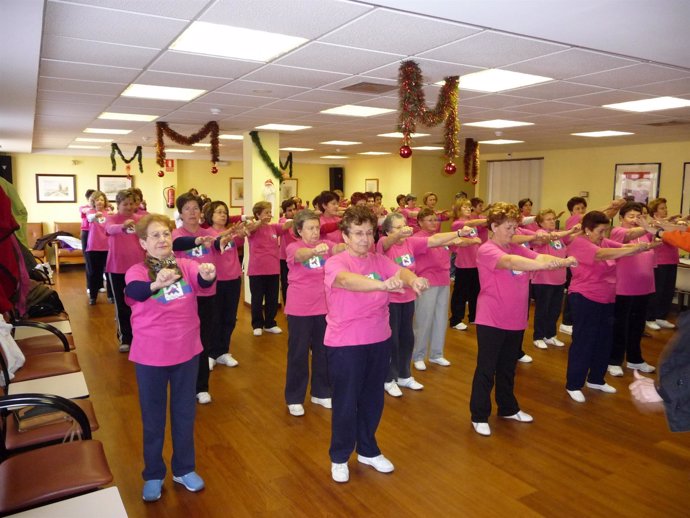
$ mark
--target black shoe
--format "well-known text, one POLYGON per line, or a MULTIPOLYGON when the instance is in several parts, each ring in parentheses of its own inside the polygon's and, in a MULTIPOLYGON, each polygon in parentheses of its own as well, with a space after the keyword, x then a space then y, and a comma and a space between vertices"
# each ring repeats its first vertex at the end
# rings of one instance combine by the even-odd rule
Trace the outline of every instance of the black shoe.
POLYGON ((113 304, 114 304, 114 298, 110 297, 106 300, 108 300, 108 303, 113 304))
POLYGON ((90 299, 89 301, 89 305, 96 305, 96 299, 90 299))

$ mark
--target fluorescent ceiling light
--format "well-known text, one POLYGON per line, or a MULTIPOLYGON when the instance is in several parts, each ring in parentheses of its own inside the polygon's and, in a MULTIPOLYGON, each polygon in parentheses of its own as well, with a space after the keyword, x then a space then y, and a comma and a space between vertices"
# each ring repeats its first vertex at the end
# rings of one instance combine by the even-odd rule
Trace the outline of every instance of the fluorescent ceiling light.
POLYGON ((480 144, 501 145, 523 143, 524 141, 517 140, 499 139, 493 139, 495 140, 491 140, 479 141, 480 144))
POLYGON ((225 134, 221 134, 220 136, 219 134, 219 139, 228 140, 243 140, 243 135, 225 134))
POLYGON ((272 60, 307 42, 305 38, 290 36, 268 32, 198 21, 191 24, 169 48, 173 50, 208 55, 267 62, 272 60))
POLYGON ((382 152, 371 151, 367 152, 357 153, 360 155, 366 155, 373 156, 388 155, 392 153, 388 152, 382 152))
POLYGON ((150 115, 136 114, 124 113, 108 112, 104 112, 98 116, 98 119, 115 120, 133 121, 142 122, 150 122, 158 118, 158 115, 150 115))
POLYGON ((368 117, 392 112, 396 110, 391 109, 371 107, 355 105, 343 105, 341 106, 321 111, 320 113, 335 115, 361 117, 368 117))
POLYGON ((596 138, 605 137, 621 136, 634 134, 635 133, 618 131, 608 130, 599 131, 576 133, 572 133, 573 136, 590 137, 596 138))
POLYGON ((440 146, 415 146, 417 147, 413 147, 410 149, 417 150, 443 150, 444 148, 440 146))
POLYGON ((311 128, 311 126, 290 125, 284 124, 265 124, 267 125, 257 126, 256 129, 260 129, 272 131, 297 131, 311 128))
POLYGON ((82 137, 79 137, 75 138, 76 143, 77 142, 83 142, 102 143, 106 143, 112 142, 113 139, 105 138, 92 138, 82 137))
POLYGON ((73 145, 68 145, 68 148, 75 149, 101 149, 101 146, 91 145, 79 145, 71 144, 73 145))
POLYGON ((107 134, 126 135, 132 132, 132 130, 118 129, 93 128, 92 128, 86 128, 82 133, 99 134, 107 134))
MULTIPOLYGON (((394 132, 390 133, 378 134, 377 136, 381 137, 394 138, 402 138, 405 136, 400 132, 394 132)), ((417 133, 411 133, 410 136, 412 138, 425 137, 430 135, 431 134, 417 133)))
POLYGON ((312 151, 315 149, 311 148, 291 147, 286 147, 284 148, 278 148, 282 151, 297 152, 301 152, 312 151))
POLYGON ((209 143, 194 143, 196 144, 192 144, 192 146, 199 147, 210 148, 211 146, 211 144, 209 143))
POLYGON ((319 158, 326 159, 345 159, 349 158, 347 156, 335 155, 325 155, 327 156, 322 156, 319 158))
POLYGON ((362 142, 349 141, 339 140, 333 140, 329 141, 321 142, 321 144, 332 145, 339 145, 346 146, 353 145, 362 144, 362 142))
POLYGON ((690 100, 673 97, 661 97, 657 98, 626 102, 603 105, 604 108, 626 111, 639 112, 657 111, 676 108, 680 108, 690 106, 690 100))
POLYGON ((138 84, 132 84, 120 95, 123 97, 143 98, 161 100, 184 101, 190 101, 206 92, 206 90, 174 87, 172 87, 138 84))
MULTIPOLYGON (((535 75, 496 69, 488 69, 483 71, 460 76, 459 81, 459 89, 484 92, 498 92, 554 80, 552 78, 535 75)), ((443 81, 435 84, 444 85, 443 81)))
POLYGON ((495 120, 490 120, 471 123, 464 123, 465 126, 470 126, 488 128, 495 128, 493 129, 516 127, 533 125, 535 123, 514 121, 498 119, 493 119, 495 120))
POLYGON ((165 149, 166 153, 194 153, 195 151, 196 150, 180 149, 171 149, 167 148, 165 149))

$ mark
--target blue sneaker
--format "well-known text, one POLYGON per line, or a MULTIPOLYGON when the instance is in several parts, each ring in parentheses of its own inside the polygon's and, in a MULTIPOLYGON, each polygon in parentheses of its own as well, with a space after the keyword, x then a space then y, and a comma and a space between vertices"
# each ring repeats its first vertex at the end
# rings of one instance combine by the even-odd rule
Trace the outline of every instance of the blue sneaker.
POLYGON ((145 481, 142 494, 144 501, 149 502, 158 501, 161 497, 161 492, 163 484, 163 480, 154 479, 145 481))
POLYGON ((173 481, 181 484, 188 490, 192 492, 196 492, 204 489, 205 485, 203 479, 195 472, 191 472, 180 477, 174 476, 173 481))

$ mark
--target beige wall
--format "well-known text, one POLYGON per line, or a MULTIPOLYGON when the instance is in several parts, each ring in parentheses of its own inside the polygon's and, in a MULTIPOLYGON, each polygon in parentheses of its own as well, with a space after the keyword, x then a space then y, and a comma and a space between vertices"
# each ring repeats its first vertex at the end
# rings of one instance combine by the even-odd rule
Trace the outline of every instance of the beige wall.
POLYGON ((384 157, 366 158, 349 160, 344 166, 345 170, 345 192, 348 197, 353 192, 365 192, 365 179, 379 179, 378 190, 383 194, 383 206, 388 207, 395 206, 395 197, 401 193, 407 194, 411 188, 411 161, 402 159, 397 156, 382 156, 384 157))

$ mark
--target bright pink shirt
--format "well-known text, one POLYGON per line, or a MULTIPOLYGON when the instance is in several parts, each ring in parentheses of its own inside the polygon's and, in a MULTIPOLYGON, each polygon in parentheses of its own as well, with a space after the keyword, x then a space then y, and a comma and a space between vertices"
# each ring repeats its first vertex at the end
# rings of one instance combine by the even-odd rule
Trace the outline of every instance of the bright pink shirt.
MULTIPOLYGON (((482 225, 476 227, 478 233, 478 237, 481 239, 482 243, 487 242, 489 235, 489 230, 488 225, 482 225)), ((479 216, 471 215, 470 219, 479 219, 486 220, 486 216, 478 215, 479 216)))
MULTIPOLYGON (((429 282, 430 286, 450 286, 450 249, 446 246, 441 247, 429 248, 426 254, 420 255, 417 259, 416 275, 426 278, 429 282)), ((429 239, 433 234, 421 230, 412 236, 429 239)))
MULTIPOLYGON (((322 238, 332 241, 336 243, 344 243, 341 230, 337 229, 335 230, 321 235, 322 238)), ((320 217, 320 225, 322 226, 327 223, 339 223, 341 219, 339 216, 327 216, 323 214, 320 217)))
POLYGON ((249 248, 250 252, 247 275, 276 275, 280 274, 279 250, 279 238, 284 232, 282 223, 260 225, 253 233, 248 236, 249 248))
MULTIPOLYGON (((286 250, 287 246, 292 243, 298 241, 298 238, 294 235, 292 227, 282 234, 280 238, 280 254, 279 256, 281 260, 287 260, 286 250)), ((288 220, 283 217, 279 219, 279 223, 283 224, 288 220)))
MULTIPOLYGON (((417 259, 428 252, 428 238, 418 237, 408 237, 401 243, 399 242, 390 247, 386 252, 384 248, 383 238, 378 241, 376 249, 377 253, 382 254, 393 260, 398 265, 416 273, 417 269, 417 259)), ((404 293, 390 293, 390 303, 406 303, 415 300, 416 294, 411 288, 406 287, 404 293)))
POLYGON ((478 297, 475 323, 506 330, 524 330, 527 326, 528 316, 529 272, 497 268, 497 264, 501 257, 508 254, 521 256, 531 259, 536 258, 537 254, 525 246, 510 243, 506 248, 500 246, 491 239, 479 247, 477 258, 478 270, 481 289, 478 297))
POLYGON ((136 222, 139 218, 137 215, 129 216, 125 216, 117 213, 106 217, 105 230, 108 237, 108 253, 105 271, 109 273, 125 274, 130 267, 144 260, 145 253, 139 242, 139 240, 135 233, 127 231, 123 228, 123 223, 127 220, 131 219, 136 222))
MULTIPOLYGON (((567 255, 578 260, 578 266, 571 269, 572 279, 568 289, 568 293, 578 293, 592 301, 604 304, 614 303, 616 292, 616 278, 617 260, 597 260, 595 256, 600 247, 593 243, 586 236, 577 236, 567 248, 567 255)), ((601 248, 619 248, 623 246, 619 243, 608 239, 602 239, 601 248)))
MULTIPOLYGON (((105 231, 105 224, 108 214, 105 210, 101 212, 101 217, 94 217, 89 223, 89 234, 86 251, 108 251, 108 237, 105 231)), ((91 215, 95 215, 97 211, 95 209, 91 209, 86 213, 87 218, 91 215)))
MULTIPOLYGON (((572 229, 575 225, 580 224, 583 218, 583 214, 573 214, 566 220, 565 229, 568 230, 572 229)), ((565 244, 567 245, 574 239, 570 236, 566 236, 564 239, 565 244)))
POLYGON ((327 325, 324 341, 325 346, 337 347, 373 344, 387 340, 392 335, 389 323, 389 293, 384 291, 356 292, 333 286, 337 274, 342 271, 350 272, 379 280, 384 280, 395 275, 399 268, 391 259, 379 254, 369 254, 365 257, 355 257, 346 251, 332 257, 326 262, 324 282, 328 312, 326 317, 327 325))
POLYGON ((406 221, 406 225, 411 227, 415 233, 420 230, 419 224, 417 218, 417 213, 422 209, 415 207, 414 209, 406 208, 407 207, 400 209, 400 213, 404 216, 406 221), (415 216, 411 215, 411 212, 416 212, 415 216))
POLYGON ((337 244, 327 240, 320 240, 312 245, 307 243, 300 239, 289 244, 287 248, 288 282, 288 294, 285 309, 286 315, 301 316, 326 315, 327 311, 324 283, 324 266, 331 256, 330 250, 337 244), (303 262, 296 262, 294 253, 303 248, 312 248, 324 242, 329 248, 329 252, 321 256, 315 256, 303 262))
MULTIPOLYGON (((477 268, 477 252, 480 245, 476 244, 474 245, 461 247, 459 246, 455 247, 455 251, 456 255, 454 264, 456 268, 477 268)), ((454 221, 451 226, 452 231, 456 231, 463 228, 464 224, 467 219, 463 219, 462 218, 454 221)), ((479 235, 477 227, 472 227, 471 234, 465 237, 469 238, 477 238, 479 235)))
POLYGON ((654 249, 656 257, 656 265, 677 265, 679 262, 679 257, 678 248, 672 245, 665 243, 661 245, 654 249))
POLYGON ((89 230, 89 223, 87 219, 87 214, 92 208, 90 204, 86 204, 88 205, 83 205, 79 207, 80 214, 81 218, 81 225, 80 230, 85 231, 89 230))
MULTIPOLYGON (((630 256, 620 258, 617 262, 616 275, 616 295, 631 296, 646 295, 655 291, 655 282, 654 275, 655 261, 656 257, 653 251, 650 250, 630 256)), ((623 244, 625 236, 628 229, 621 227, 614 227, 611 232, 610 239, 623 244)), ((634 244, 647 242, 651 242, 651 237, 648 233, 638 238, 628 241, 629 244, 634 244)))
MULTIPOLYGON (((566 281, 566 268, 552 270, 541 270, 532 272, 532 283, 543 285, 563 285, 566 281)), ((555 240, 543 245, 533 245, 532 250, 538 254, 544 254, 562 258, 566 258, 566 245, 560 240, 555 240)))
MULTIPOLYGON (((227 281, 236 279, 240 277, 242 273, 241 266, 238 255, 238 247, 243 245, 244 241, 244 237, 236 237, 228 242, 223 252, 213 249, 214 259, 213 261, 216 266, 217 281, 227 281)), ((212 235, 218 236, 221 232, 209 226, 209 230, 213 233, 212 235)))
MULTIPOLYGON (((158 366, 176 365, 187 361, 202 351, 196 296, 204 296, 215 289, 215 283, 209 288, 201 288, 198 283, 198 263, 184 259, 178 259, 177 263, 182 273, 182 278, 167 288, 159 290, 146 300, 140 302, 125 296, 126 303, 131 306, 132 312, 131 320, 133 331, 133 339, 129 356, 130 360, 143 365, 158 366)), ((151 282, 145 263, 139 263, 129 268, 125 276, 126 283, 137 281, 151 282)))
MULTIPOLYGON (((179 250, 174 252, 175 257, 188 259, 200 263, 213 263, 216 258, 213 248, 208 248, 203 245, 199 245, 190 249, 184 250, 179 250)), ((209 228, 199 227, 196 232, 193 233, 187 230, 184 227, 180 227, 173 230, 172 235, 173 241, 180 237, 190 237, 213 236, 217 235, 209 228)))

